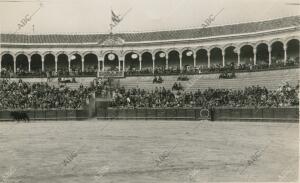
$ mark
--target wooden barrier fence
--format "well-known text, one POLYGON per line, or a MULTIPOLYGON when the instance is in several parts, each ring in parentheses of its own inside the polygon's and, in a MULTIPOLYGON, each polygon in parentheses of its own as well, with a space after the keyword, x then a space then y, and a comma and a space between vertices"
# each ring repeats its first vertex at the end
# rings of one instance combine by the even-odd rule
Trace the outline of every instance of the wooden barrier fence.
MULTIPOLYGON (((16 111, 18 112, 22 112, 27 114, 31 121, 32 120, 79 120, 88 119, 89 114, 87 110, 23 110, 21 111, 16 111)), ((11 114, 12 111, 5 110, 7 111, 0 111, 0 121, 10 121, 14 120, 11 114)))
POLYGON ((207 109, 199 108, 145 108, 133 109, 110 108, 106 109, 97 109, 97 118, 100 119, 160 119, 181 120, 205 120, 210 119, 210 114, 208 110, 207 109))
POLYGON ((201 108, 143 108, 133 109, 117 108, 97 109, 97 119, 143 119, 178 120, 202 120, 225 121, 266 121, 289 122, 298 122, 299 118, 299 108, 295 107, 287 107, 283 108, 215 108, 213 111, 201 108))

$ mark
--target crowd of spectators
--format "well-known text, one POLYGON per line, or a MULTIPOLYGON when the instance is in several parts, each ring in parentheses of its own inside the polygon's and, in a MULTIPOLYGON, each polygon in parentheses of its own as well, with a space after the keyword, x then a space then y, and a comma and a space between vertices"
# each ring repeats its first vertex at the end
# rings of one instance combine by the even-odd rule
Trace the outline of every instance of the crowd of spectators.
POLYGON ((247 87, 243 90, 223 89, 207 89, 203 91, 191 92, 179 91, 173 92, 164 88, 156 88, 154 91, 148 92, 142 89, 136 89, 136 88, 128 90, 121 88, 115 91, 112 106, 117 107, 133 108, 154 107, 160 108, 161 107, 219 107, 223 106, 232 107, 275 107, 294 106, 299 104, 299 99, 298 95, 299 91, 299 85, 292 87, 288 83, 276 90, 269 90, 264 87, 256 86, 247 87))
POLYGON ((163 80, 161 76, 156 77, 156 75, 153 80, 153 83, 158 83, 159 84, 163 83, 163 80))
MULTIPOLYGON (((256 66, 251 62, 246 62, 241 64, 237 66, 232 63, 227 63, 224 68, 221 64, 211 64, 210 69, 206 66, 200 66, 194 67, 190 65, 185 65, 182 70, 177 66, 170 66, 169 68, 161 67, 156 67, 154 71, 150 68, 143 68, 142 70, 130 69, 125 71, 125 76, 139 76, 162 75, 174 75, 185 74, 189 75, 194 74, 222 73, 229 68, 233 68, 237 72, 248 72, 265 70, 276 69, 282 69, 288 67, 299 67, 299 57, 295 58, 289 57, 287 60, 286 64, 284 64, 283 60, 272 58, 272 64, 269 66, 268 61, 264 60, 257 60, 258 64, 256 66)), ((28 69, 22 69, 18 68, 16 73, 13 72, 12 68, 8 69, 2 67, 1 73, 1 77, 5 78, 22 77, 70 77, 76 76, 81 77, 96 77, 98 69, 96 66, 92 66, 86 67, 84 72, 82 72, 81 67, 77 66, 78 67, 72 66, 71 68, 71 72, 69 72, 68 68, 58 68, 57 74, 54 70, 54 68, 50 71, 42 72, 41 70, 28 72, 28 69)), ((119 69, 112 68, 107 71, 109 72, 113 72, 119 69)))
POLYGON ((17 82, 6 80, 0 80, 0 109, 44 109, 78 109, 84 107, 91 92, 91 88, 85 88, 81 86, 77 89, 73 90, 67 87, 63 86, 58 87, 50 86, 46 83, 38 83, 32 84, 24 82, 21 79, 17 82))
POLYGON ((96 80, 88 87, 81 86, 76 89, 71 89, 63 85, 58 87, 48 85, 47 83, 38 83, 30 84, 20 80, 17 82, 6 80, 0 80, 0 110, 25 109, 79 109, 84 107, 88 102, 90 97, 94 91, 97 97, 112 98, 111 107, 136 108, 185 107, 273 107, 282 107, 299 105, 299 83, 295 88, 287 83, 276 90, 269 90, 264 87, 256 86, 248 87, 242 90, 226 89, 215 89, 209 88, 205 90, 193 92, 188 92, 179 86, 174 90, 168 90, 163 87, 157 88, 153 91, 147 91, 142 89, 136 88, 125 90, 125 88, 113 83, 113 80, 109 79, 107 80, 96 80))
MULTIPOLYGON (((283 60, 277 59, 272 60, 272 64, 270 65, 269 66, 268 61, 262 60, 258 60, 259 64, 255 65, 252 63, 248 63, 246 62, 239 65, 235 65, 232 63, 227 63, 224 68, 221 64, 212 64, 209 69, 207 66, 199 66, 195 67, 191 66, 187 66, 183 67, 183 70, 180 70, 179 67, 170 67, 166 69, 165 67, 156 67, 154 71, 154 75, 174 75, 185 74, 189 75, 198 74, 221 73, 225 72, 229 69, 233 70, 237 72, 249 72, 265 70, 276 69, 281 69, 289 67, 298 67, 299 65, 299 57, 295 58, 288 58, 286 64, 284 64, 283 60)), ((134 76, 153 75, 153 71, 152 68, 145 68, 141 70, 129 70, 125 72, 126 76, 134 76)))

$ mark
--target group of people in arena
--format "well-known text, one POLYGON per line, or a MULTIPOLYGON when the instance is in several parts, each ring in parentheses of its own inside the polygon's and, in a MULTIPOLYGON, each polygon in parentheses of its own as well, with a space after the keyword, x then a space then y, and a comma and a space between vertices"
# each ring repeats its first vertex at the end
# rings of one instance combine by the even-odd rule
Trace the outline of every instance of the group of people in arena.
POLYGON ((17 82, 6 80, 0 80, 0 109, 44 109, 77 109, 82 107, 87 104, 87 100, 91 92, 90 88, 80 87, 74 90, 64 86, 57 87, 48 85, 47 83, 38 83, 32 84, 24 82, 21 79, 17 82))
POLYGON ((203 91, 189 92, 181 91, 173 92, 164 88, 157 88, 153 91, 149 92, 142 89, 134 88, 126 91, 124 88, 117 89, 114 95, 113 102, 113 107, 128 107, 132 108, 155 107, 159 108, 160 107, 219 107, 223 106, 234 107, 276 107, 293 106, 299 104, 298 91, 299 93, 299 85, 293 87, 288 84, 286 84, 277 90, 269 90, 264 87, 256 86, 248 87, 243 90, 223 89, 207 89, 203 91))

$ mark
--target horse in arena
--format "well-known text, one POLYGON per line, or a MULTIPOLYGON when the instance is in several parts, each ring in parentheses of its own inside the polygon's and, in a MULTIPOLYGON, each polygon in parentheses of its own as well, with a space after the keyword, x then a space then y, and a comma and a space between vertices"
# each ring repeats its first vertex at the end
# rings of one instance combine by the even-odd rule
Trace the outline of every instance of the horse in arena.
POLYGON ((29 122, 30 120, 30 119, 26 112, 22 112, 12 111, 10 114, 12 118, 18 122, 21 121, 29 122))

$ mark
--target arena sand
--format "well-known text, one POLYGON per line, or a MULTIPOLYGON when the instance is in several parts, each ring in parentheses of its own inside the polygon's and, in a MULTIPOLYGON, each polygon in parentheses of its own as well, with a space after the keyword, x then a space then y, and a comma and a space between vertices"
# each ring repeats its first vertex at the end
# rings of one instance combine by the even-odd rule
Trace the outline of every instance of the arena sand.
POLYGON ((107 121, 89 120, 91 121, 65 121, 45 122, 41 121, 29 123, 0 123, 0 182, 7 183, 13 182, 20 183, 88 183, 100 182, 107 183, 153 183, 157 182, 170 183, 233 181, 298 181, 298 123, 230 122, 188 121, 107 121))

